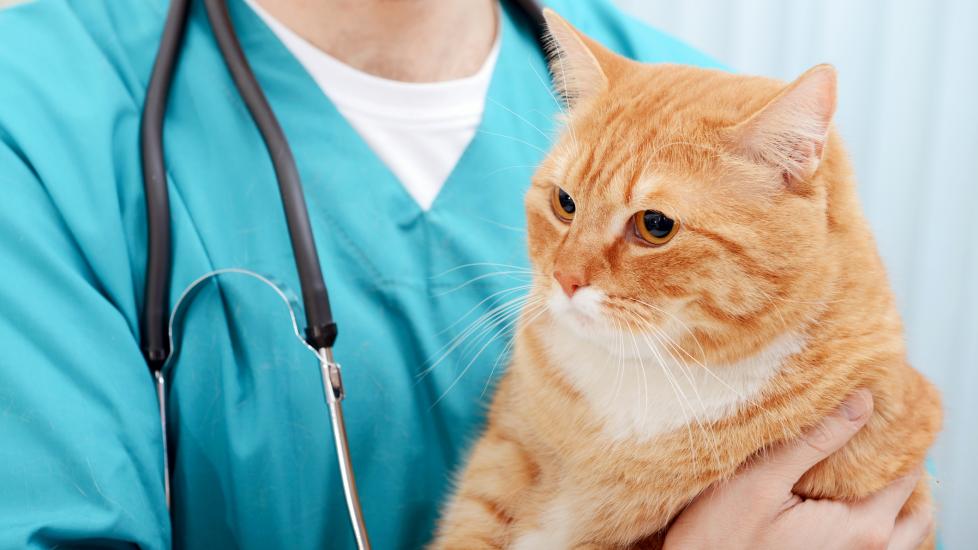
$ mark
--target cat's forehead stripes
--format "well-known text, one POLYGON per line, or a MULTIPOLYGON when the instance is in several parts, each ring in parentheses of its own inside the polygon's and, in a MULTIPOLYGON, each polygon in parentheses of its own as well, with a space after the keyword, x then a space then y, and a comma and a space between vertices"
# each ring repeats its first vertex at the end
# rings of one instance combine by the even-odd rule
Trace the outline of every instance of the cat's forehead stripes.
POLYGON ((633 197, 630 191, 641 174, 634 155, 627 148, 613 147, 609 143, 584 146, 571 143, 560 156, 558 161, 559 185, 571 194, 578 203, 597 203, 611 200, 619 204, 632 202, 633 197))
POLYGON ((625 148, 600 150, 600 147, 586 147, 569 144, 557 157, 556 184, 569 193, 579 208, 578 216, 589 216, 603 207, 601 214, 607 216, 626 211, 625 217, 643 209, 654 209, 665 204, 675 206, 689 201, 676 200, 689 192, 681 182, 687 179, 663 164, 647 161, 640 152, 625 148))
POLYGON ((642 66, 630 76, 618 80, 614 90, 572 113, 566 122, 568 126, 552 155, 550 169, 554 183, 569 193, 578 207, 575 223, 601 235, 604 240, 619 238, 630 217, 641 210, 658 210, 681 223, 706 224, 764 207, 773 197, 767 179, 755 165, 740 163, 728 149, 724 131, 763 104, 777 85, 769 81, 749 81, 757 87, 757 93, 744 93, 746 85, 734 75, 680 67, 665 68, 642 66))

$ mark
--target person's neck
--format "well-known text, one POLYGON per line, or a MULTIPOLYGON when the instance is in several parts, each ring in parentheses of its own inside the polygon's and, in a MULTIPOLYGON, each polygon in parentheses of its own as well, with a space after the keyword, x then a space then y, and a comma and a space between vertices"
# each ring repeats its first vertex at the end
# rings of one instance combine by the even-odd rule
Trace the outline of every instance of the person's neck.
POLYGON ((495 0, 254 0, 262 8, 297 34, 330 55, 357 69, 383 78, 411 82, 434 82, 461 78, 476 74, 491 50, 497 28, 495 0))

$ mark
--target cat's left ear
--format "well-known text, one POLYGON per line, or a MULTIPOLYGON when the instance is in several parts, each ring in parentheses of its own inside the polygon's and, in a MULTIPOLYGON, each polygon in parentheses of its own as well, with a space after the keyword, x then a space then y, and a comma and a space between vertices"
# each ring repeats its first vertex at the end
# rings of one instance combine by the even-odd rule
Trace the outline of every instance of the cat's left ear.
POLYGON ((836 70, 830 65, 822 64, 808 70, 748 119, 733 128, 733 139, 737 148, 752 160, 770 165, 781 170, 787 183, 806 180, 815 172, 821 160, 836 106, 836 70))
POLYGON ((549 34, 550 64, 555 86, 570 108, 593 97, 608 87, 610 66, 615 62, 616 55, 580 32, 550 8, 544 8, 543 13, 549 34))

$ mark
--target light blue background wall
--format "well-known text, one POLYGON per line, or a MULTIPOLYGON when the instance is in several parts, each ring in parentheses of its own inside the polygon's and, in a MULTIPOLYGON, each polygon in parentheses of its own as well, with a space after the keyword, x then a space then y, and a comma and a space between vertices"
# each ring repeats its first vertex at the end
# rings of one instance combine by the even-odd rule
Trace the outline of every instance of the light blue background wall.
POLYGON ((938 475, 941 531, 948 550, 978 548, 978 288, 978 23, 978 0, 682 0, 616 0, 625 10, 707 52, 738 71, 791 79, 820 61, 833 63, 840 72, 838 127, 848 145, 859 180, 865 210, 875 230, 906 324, 911 361, 943 389, 947 412, 945 428, 934 453, 938 475))

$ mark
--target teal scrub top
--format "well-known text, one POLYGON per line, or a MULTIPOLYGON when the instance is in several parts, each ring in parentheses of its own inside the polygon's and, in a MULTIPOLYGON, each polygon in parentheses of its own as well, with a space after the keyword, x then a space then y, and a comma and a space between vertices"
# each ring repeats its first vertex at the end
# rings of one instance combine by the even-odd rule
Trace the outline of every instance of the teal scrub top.
MULTIPOLYGON (((209 548, 353 548, 316 361, 294 338, 283 303, 267 288, 245 277, 227 277, 199 292, 176 325, 177 354, 169 372, 169 455, 173 470, 173 514, 165 505, 161 429, 153 383, 139 351, 138 322, 143 293, 146 224, 138 145, 140 111, 168 5, 162 0, 42 0, 0 12, 0 548, 78 547, 209 548)), ((519 14, 506 7, 500 23, 501 47, 481 125, 429 211, 423 211, 333 106, 301 66, 243 2, 232 0, 230 8, 242 45, 294 150, 340 332, 335 352, 344 368, 348 430, 367 523, 375 548, 418 548, 429 540, 452 475, 479 430, 494 380, 503 369, 510 316, 490 316, 446 356, 446 347, 489 308, 519 296, 526 281, 509 266, 527 266, 522 196, 534 167, 550 144, 557 110, 542 54, 519 14), (446 359, 421 375, 441 355, 446 359)), ((199 1, 195 2, 167 113, 165 140, 174 241, 173 302, 193 279, 218 268, 245 268, 269 276, 294 295, 299 287, 269 156, 224 67, 199 1)), ((636 60, 712 65, 701 54, 623 15, 607 1, 556 0, 548 3, 586 33, 636 60)))

